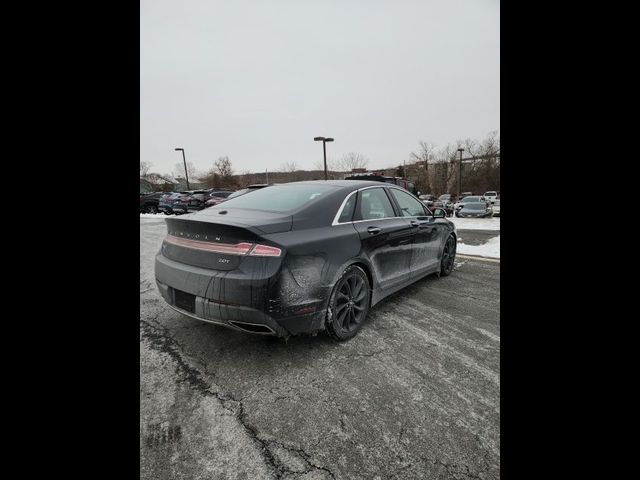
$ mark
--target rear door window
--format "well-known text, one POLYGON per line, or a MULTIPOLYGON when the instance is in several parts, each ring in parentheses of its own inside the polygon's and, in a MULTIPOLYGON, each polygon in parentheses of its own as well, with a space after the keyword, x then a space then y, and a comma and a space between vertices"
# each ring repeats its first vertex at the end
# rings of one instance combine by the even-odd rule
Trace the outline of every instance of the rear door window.
POLYGON ((395 217, 395 213, 390 200, 383 188, 371 188, 360 191, 357 211, 357 219, 362 220, 368 220, 395 217))

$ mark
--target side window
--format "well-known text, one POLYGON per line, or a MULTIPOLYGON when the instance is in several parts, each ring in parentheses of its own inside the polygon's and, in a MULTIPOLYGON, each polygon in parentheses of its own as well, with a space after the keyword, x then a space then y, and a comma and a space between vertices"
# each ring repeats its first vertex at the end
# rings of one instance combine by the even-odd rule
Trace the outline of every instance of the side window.
POLYGON ((419 216, 423 216, 427 215, 424 205, 409 194, 395 188, 391 190, 392 194, 399 204, 402 216, 410 217, 419 216))
POLYGON ((358 218, 363 220, 378 219, 391 217, 395 217, 395 213, 392 206, 391 202, 388 197, 383 188, 370 188, 361 191, 359 195, 360 196, 358 218))
POLYGON ((340 223, 350 222, 352 220, 356 202, 357 194, 352 194, 347 201, 338 220, 339 224, 340 223))

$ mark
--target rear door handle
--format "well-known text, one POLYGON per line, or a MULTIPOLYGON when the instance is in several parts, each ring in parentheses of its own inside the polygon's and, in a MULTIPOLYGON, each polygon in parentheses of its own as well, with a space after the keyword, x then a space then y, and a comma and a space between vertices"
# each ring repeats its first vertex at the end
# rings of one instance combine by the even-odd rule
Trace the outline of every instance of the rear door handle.
POLYGON ((367 230, 369 234, 373 235, 377 234, 381 232, 381 228, 372 226, 371 228, 370 226, 367 230))

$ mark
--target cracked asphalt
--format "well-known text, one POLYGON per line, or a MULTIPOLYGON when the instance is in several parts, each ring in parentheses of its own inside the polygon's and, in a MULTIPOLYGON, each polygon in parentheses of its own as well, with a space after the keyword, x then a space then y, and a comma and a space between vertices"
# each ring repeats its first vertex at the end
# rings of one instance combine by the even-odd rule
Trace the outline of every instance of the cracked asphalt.
POLYGON ((200 322, 174 312, 164 304, 154 284, 153 260, 167 231, 163 219, 140 219, 140 478, 148 479, 499 479, 500 453, 500 365, 499 264, 467 259, 459 261, 453 274, 445 278, 427 277, 384 301, 372 309, 367 323, 358 335, 347 343, 336 344, 323 335, 281 339, 246 334, 200 322))

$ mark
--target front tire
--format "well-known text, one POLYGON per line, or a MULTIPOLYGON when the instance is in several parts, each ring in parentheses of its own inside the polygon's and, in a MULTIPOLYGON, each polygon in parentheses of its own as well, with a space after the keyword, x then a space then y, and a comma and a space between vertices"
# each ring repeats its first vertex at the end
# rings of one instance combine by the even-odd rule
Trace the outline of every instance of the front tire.
POLYGON ((336 341, 346 341, 355 336, 361 328, 367 316, 370 303, 370 287, 368 277, 360 267, 353 265, 345 270, 336 283, 332 292, 329 302, 329 307, 327 312, 326 327, 327 334, 336 341))
POLYGON ((158 212, 158 210, 156 206, 152 204, 149 204, 145 206, 145 213, 152 214, 157 214, 158 212))
POLYGON ((457 244, 454 235, 449 235, 445 243, 445 244, 441 261, 441 265, 440 276, 446 276, 450 275, 453 270, 455 262, 455 257, 457 244))

